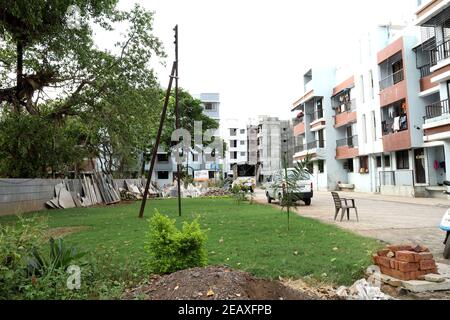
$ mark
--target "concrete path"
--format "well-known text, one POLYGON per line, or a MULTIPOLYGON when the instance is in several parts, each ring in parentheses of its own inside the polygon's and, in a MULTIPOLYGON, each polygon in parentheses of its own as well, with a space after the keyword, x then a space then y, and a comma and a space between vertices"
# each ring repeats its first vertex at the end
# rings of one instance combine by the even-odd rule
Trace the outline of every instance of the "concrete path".
MULTIPOLYGON (((330 192, 316 192, 311 206, 307 207, 301 203, 297 210, 299 215, 312 218, 347 229, 362 235, 372 237, 390 243, 420 243, 430 248, 437 261, 450 264, 450 261, 443 259, 442 255, 444 247, 443 242, 446 234, 438 227, 445 212, 450 206, 450 201, 445 199, 417 199, 359 193, 350 193, 340 192, 341 197, 356 199, 360 221, 356 223, 356 217, 352 209, 351 214, 352 221, 340 221, 340 215, 337 222, 334 221, 334 204, 330 192)), ((256 190, 256 201, 260 203, 267 203, 264 190, 256 190)))

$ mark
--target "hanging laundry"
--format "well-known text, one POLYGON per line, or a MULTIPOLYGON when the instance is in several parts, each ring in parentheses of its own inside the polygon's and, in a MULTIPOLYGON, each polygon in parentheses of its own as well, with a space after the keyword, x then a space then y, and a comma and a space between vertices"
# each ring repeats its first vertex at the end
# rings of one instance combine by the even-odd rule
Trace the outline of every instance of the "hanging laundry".
POLYGON ((394 118, 394 107, 392 106, 390 106, 388 110, 388 113, 390 118, 394 118))
POLYGON ((392 128, 394 132, 396 132, 400 131, 400 117, 395 117, 394 120, 392 128))
POLYGON ((402 130, 406 130, 407 128, 407 116, 405 115, 401 117, 400 120, 400 129, 402 130))

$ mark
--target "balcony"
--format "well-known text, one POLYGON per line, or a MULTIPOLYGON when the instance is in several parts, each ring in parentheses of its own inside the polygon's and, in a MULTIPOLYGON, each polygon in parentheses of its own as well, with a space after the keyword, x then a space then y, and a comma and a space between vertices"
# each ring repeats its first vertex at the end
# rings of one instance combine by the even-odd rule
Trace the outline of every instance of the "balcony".
POLYGON ((391 74, 380 81, 380 91, 382 91, 399 83, 404 80, 404 70, 402 69, 398 71, 392 74, 391 74))
POLYGON ((337 139, 336 145, 337 143, 336 154, 336 159, 340 159, 342 160, 355 158, 355 157, 359 156, 358 143, 358 136, 352 136, 344 139, 338 140, 337 139))
POLYGON ((302 121, 294 121, 294 136, 299 136, 305 134, 306 128, 305 123, 302 121))
POLYGON ((449 99, 438 102, 437 102, 428 106, 426 106, 426 110, 425 123, 428 120, 439 118, 444 116, 448 116, 450 114, 449 109, 449 99))
POLYGON ((306 150, 310 150, 319 149, 325 148, 325 141, 321 140, 315 140, 317 141, 313 141, 306 144, 306 150))
POLYGON ((431 66, 435 66, 440 62, 450 57, 450 40, 447 41, 442 43, 443 44, 437 45, 434 49, 430 51, 431 65, 431 66))
POLYGON ((298 146, 295 147, 295 152, 294 159, 298 161, 303 159, 308 155, 309 155, 314 159, 324 159, 326 158, 325 149, 324 151, 325 145, 325 141, 321 140, 316 140, 318 141, 313 141, 308 143, 304 145, 298 146))
POLYGON ((427 64, 420 67, 419 67, 421 79, 423 79, 431 75, 431 64, 427 64))
POLYGON ((356 105, 355 100, 352 100, 335 106, 336 111, 335 122, 335 128, 338 128, 357 121, 356 105))

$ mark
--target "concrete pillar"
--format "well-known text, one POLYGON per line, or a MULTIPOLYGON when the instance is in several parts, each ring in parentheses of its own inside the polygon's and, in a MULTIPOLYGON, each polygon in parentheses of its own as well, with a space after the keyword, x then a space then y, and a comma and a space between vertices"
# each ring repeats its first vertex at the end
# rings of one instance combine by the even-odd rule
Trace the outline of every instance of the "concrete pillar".
MULTIPOLYGON (((446 180, 449 181, 450 181, 450 140, 444 140, 444 151, 445 157, 446 175, 446 180)), ((447 191, 450 192, 450 187, 449 188, 448 186, 447 191)))

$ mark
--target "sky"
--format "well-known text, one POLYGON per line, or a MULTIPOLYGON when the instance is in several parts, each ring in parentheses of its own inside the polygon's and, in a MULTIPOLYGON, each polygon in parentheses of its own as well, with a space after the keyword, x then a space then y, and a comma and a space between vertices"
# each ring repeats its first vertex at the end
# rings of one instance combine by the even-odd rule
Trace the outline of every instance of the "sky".
MULTIPOLYGON (((155 12, 154 34, 162 40, 169 57, 165 60, 168 67, 173 59, 173 26, 179 25, 180 85, 192 94, 206 92, 218 92, 221 96, 221 118, 226 119, 241 119, 254 118, 260 115, 269 115, 289 119, 291 104, 302 95, 301 78, 308 65, 319 63, 338 65, 351 63, 352 46, 364 30, 378 23, 385 23, 414 11, 415 0, 293 0, 165 0, 139 1, 121 0, 118 6, 122 9, 129 9, 136 3, 155 12)), ((154 64, 162 86, 166 86, 170 70, 160 64, 154 64)), ((114 35, 107 37, 99 37, 99 42, 106 47, 115 42, 114 35)))

